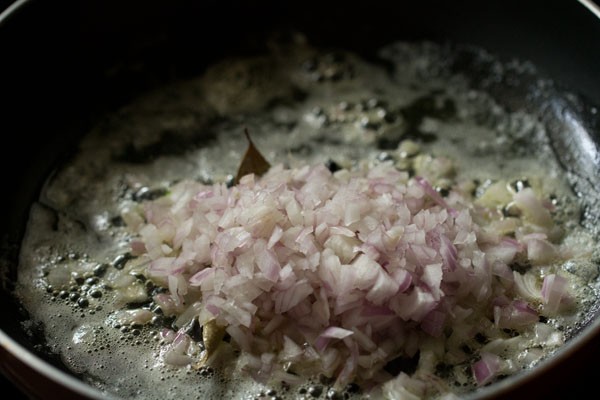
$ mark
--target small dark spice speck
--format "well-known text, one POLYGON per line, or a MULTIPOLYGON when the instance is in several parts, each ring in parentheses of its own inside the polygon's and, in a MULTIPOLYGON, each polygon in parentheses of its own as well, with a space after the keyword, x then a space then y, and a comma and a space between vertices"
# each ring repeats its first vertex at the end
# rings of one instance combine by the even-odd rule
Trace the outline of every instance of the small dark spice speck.
POLYGON ((341 168, 334 160, 330 159, 328 159, 325 164, 325 165, 329 170, 332 173, 337 171, 341 169, 341 168))
POLYGON ((113 261, 113 265, 116 269, 120 270, 124 268, 125 265, 130 259, 135 258, 129 253, 124 253, 126 254, 121 254, 116 257, 113 261))
POLYGON ((315 398, 317 398, 321 395, 323 391, 323 387, 319 385, 312 385, 308 388, 307 393, 310 395, 315 398))
POLYGON ((93 274, 97 277, 102 277, 105 273, 107 270, 109 266, 109 264, 105 263, 101 263, 103 264, 98 264, 93 270, 93 274))
POLYGON ((488 340, 486 336, 479 332, 475 335, 474 339, 478 342, 478 343, 483 344, 487 343, 488 340))

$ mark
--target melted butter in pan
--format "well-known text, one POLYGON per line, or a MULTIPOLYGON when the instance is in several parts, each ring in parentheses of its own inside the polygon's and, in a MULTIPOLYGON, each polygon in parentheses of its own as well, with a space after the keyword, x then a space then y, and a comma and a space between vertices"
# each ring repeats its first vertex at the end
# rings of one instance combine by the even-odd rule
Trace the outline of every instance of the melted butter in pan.
MULTIPOLYGON (((178 398, 246 398, 260 393, 295 398, 327 388, 327 383, 316 381, 294 390, 284 387, 267 388, 232 371, 237 356, 232 348, 223 345, 213 366, 196 370, 166 366, 161 360, 161 329, 176 322, 156 312, 150 298, 163 290, 144 278, 143 269, 129 253, 131 238, 123 219, 138 202, 163 196, 172 184, 183 179, 232 183, 246 146, 243 131, 248 128, 257 147, 270 163, 292 166, 322 162, 335 169, 392 160, 398 168, 425 175, 442 190, 449 174, 456 181, 471 182, 473 192, 481 192, 498 180, 535 186, 536 191, 557 204, 556 218, 565 239, 576 248, 588 247, 594 238, 579 225, 581 206, 554 155, 539 116, 521 110, 509 111, 487 92, 471 88, 469 77, 444 66, 444 49, 430 44, 410 45, 399 43, 381 51, 384 62, 374 65, 344 51, 325 52, 302 45, 262 57, 227 60, 212 67, 204 75, 154 91, 106 117, 84 138, 72 160, 50 175, 38 203, 33 206, 21 257, 17 294, 31 316, 31 326, 43 326, 48 346, 70 368, 106 392, 117 396, 155 399, 178 398)), ((595 301, 598 265, 592 258, 563 265, 578 293, 580 312, 554 323, 567 333, 595 301)))

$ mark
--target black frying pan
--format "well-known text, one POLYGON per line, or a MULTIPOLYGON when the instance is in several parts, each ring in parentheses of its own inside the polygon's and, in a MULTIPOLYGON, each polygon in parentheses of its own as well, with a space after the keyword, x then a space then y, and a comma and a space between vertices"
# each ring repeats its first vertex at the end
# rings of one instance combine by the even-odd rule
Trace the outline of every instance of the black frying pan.
MULTIPOLYGON (((98 397, 98 393, 64 370, 60 362, 45 352, 42 337, 26 337, 19 323, 25 316, 10 294, 16 271, 16 258, 29 207, 48 173, 74 148, 78 137, 89 129, 98 118, 134 97, 137 92, 198 73, 209 63, 231 54, 250 54, 264 50, 264 38, 272 31, 302 30, 314 45, 351 49, 372 60, 375 49, 396 40, 430 40, 443 43, 463 43, 481 46, 505 60, 516 58, 533 61, 541 75, 554 79, 556 85, 532 98, 528 81, 508 88, 502 81, 489 90, 497 92, 505 107, 535 109, 548 127, 561 163, 579 176, 575 188, 589 194, 600 181, 600 112, 593 107, 600 104, 600 19, 578 1, 387 1, 372 0, 356 3, 345 1, 170 1, 118 0, 90 1, 19 1, 0 16, 0 174, 3 187, 0 220, 3 274, 1 298, 0 369, 32 398, 98 397)), ((510 395, 524 398, 572 394, 574 388, 595 388, 593 365, 600 353, 600 317, 590 314, 590 321, 553 361, 545 364, 535 373, 506 380, 484 392, 488 397, 510 395)), ((472 69, 472 85, 477 88, 490 66, 467 57, 454 59, 457 67, 472 69)), ((590 200, 587 223, 594 226, 599 220, 600 209, 590 200)))

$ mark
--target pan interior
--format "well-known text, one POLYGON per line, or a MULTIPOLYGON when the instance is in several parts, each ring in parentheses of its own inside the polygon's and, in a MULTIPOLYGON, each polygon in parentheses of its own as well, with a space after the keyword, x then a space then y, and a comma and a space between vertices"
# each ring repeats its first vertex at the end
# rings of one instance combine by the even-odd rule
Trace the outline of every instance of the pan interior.
MULTIPOLYGON (((539 181, 559 199, 564 226, 583 242, 597 239, 600 216, 600 195, 595 184, 600 160, 597 147, 599 122, 597 109, 538 75, 534 65, 528 62, 502 61, 479 48, 422 42, 389 44, 368 61, 341 49, 313 49, 300 34, 274 39, 271 53, 229 59, 210 67, 198 77, 177 81, 151 91, 101 118, 66 162, 51 173, 31 211, 27 232, 21 249, 18 282, 15 293, 31 317, 22 324, 29 333, 44 331, 46 350, 74 372, 107 393, 123 397, 168 398, 175 388, 185 394, 220 396, 258 394, 266 389, 246 379, 240 386, 232 376, 224 383, 224 375, 216 371, 203 375, 162 365, 158 330, 172 322, 159 317, 147 325, 128 327, 117 320, 115 309, 149 309, 153 306, 142 294, 112 289, 122 280, 143 291, 155 290, 139 277, 123 277, 118 273, 129 260, 130 239, 121 216, 124 208, 134 203, 159 197, 175 182, 186 178, 202 182, 227 181, 234 175, 245 146, 239 135, 246 126, 262 152, 272 161, 289 165, 334 161, 340 165, 355 166, 359 159, 377 162, 398 157, 398 145, 407 139, 431 154, 457 160, 457 168, 462 177, 478 181, 517 180, 524 176, 539 181), (107 269, 112 281, 102 281, 107 269), (159 379, 171 384, 154 385, 159 379)), ((577 282, 582 297, 581 308, 572 319, 555 321, 570 341, 595 318, 598 311, 598 252, 585 263, 564 266, 577 282)), ((309 390, 316 382, 309 382, 303 389, 309 390)))

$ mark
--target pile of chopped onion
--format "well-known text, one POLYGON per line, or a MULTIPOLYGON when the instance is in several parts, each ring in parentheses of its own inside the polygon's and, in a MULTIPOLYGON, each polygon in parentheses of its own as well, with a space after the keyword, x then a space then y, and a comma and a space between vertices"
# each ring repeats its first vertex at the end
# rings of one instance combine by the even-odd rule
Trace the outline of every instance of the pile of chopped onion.
POLYGON ((396 170, 391 164, 383 163, 361 171, 340 170, 332 174, 323 164, 293 169, 275 166, 262 177, 247 175, 233 188, 222 184, 206 185, 190 181, 175 183, 168 195, 143 204, 142 219, 129 214, 125 219, 140 236, 132 242, 132 252, 147 263, 146 276, 169 290, 153 298, 166 315, 176 315, 180 333, 163 333, 172 347, 164 359, 180 366, 192 363, 184 328, 197 319, 202 326, 213 320, 226 331, 234 345, 241 349, 246 370, 259 381, 297 381, 299 376, 320 373, 335 379, 337 388, 355 380, 368 386, 388 382, 388 389, 409 377, 403 373, 395 377, 383 368, 387 363, 399 357, 412 357, 420 353, 423 366, 432 341, 443 344, 456 363, 471 364, 474 381, 482 386, 503 372, 501 354, 464 354, 457 350, 480 332, 527 329, 538 323, 539 316, 555 314, 568 297, 566 278, 556 274, 532 274, 513 271, 509 266, 518 259, 532 265, 546 264, 561 252, 547 239, 553 227, 549 211, 529 187, 514 194, 512 200, 521 211, 508 233, 497 210, 474 204, 469 195, 454 189, 444 198, 424 179, 396 170))

